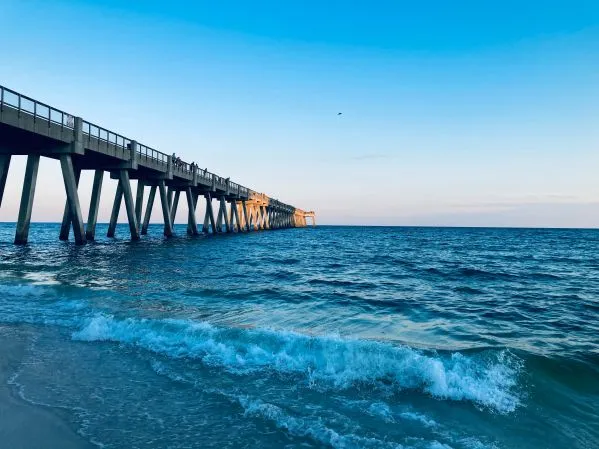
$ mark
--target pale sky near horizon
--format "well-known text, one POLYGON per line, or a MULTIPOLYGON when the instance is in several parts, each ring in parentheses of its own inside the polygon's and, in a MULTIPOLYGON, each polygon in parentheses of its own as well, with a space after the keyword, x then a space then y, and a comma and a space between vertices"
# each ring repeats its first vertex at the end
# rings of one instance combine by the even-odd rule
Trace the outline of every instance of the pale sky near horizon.
MULTIPOLYGON (((168 153, 176 152, 182 158, 303 209, 314 209, 321 224, 598 227, 599 215, 599 1, 445 1, 295 2, 188 1, 152 2, 116 0, 105 1, 0 1, 0 84, 168 153)), ((60 221, 65 196, 58 161, 41 161, 33 215, 33 221, 60 221)), ((25 159, 14 157, 0 214, 0 221, 16 221, 25 159)), ((99 220, 107 222, 117 181, 105 177, 99 220)), ((86 217, 93 173, 83 173, 80 189, 82 208, 86 217)), ((177 221, 186 220, 185 202, 181 202, 177 221)), ((154 208, 153 221, 161 221, 159 207, 154 208)))

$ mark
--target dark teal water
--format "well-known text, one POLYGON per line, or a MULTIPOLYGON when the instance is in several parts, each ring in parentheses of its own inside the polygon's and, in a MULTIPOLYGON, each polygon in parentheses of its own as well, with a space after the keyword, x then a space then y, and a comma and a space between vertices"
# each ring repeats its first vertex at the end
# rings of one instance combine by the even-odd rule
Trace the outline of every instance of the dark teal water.
POLYGON ((82 247, 57 241, 58 225, 32 225, 30 246, 12 246, 14 224, 1 224, 0 233, 0 328, 2 335, 23 343, 24 351, 10 369, 9 384, 26 402, 59 409, 73 428, 90 441, 106 448, 294 447, 377 448, 598 448, 599 438, 599 231, 488 229, 322 227, 214 237, 162 239, 160 226, 152 226, 148 240, 129 244, 124 226, 118 230, 123 240, 104 240, 82 247))

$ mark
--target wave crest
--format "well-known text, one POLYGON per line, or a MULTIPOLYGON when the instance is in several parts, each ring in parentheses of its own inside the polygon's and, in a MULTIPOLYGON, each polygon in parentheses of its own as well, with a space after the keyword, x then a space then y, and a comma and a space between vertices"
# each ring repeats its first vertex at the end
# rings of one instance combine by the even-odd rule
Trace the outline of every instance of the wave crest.
POLYGON ((109 341, 132 345, 170 357, 201 360, 206 365, 221 368, 240 375, 259 371, 270 370, 278 373, 303 375, 312 388, 331 389, 345 389, 365 384, 379 389, 398 391, 406 389, 423 391, 438 399, 465 400, 501 413, 513 412, 521 403, 516 390, 518 375, 522 364, 519 359, 507 351, 487 351, 474 355, 466 355, 456 352, 448 355, 428 354, 409 347, 374 341, 348 339, 337 336, 309 336, 293 332, 265 329, 219 328, 208 323, 172 319, 158 320, 129 318, 120 320, 108 315, 100 314, 88 319, 80 330, 73 333, 73 339, 84 341, 109 341))

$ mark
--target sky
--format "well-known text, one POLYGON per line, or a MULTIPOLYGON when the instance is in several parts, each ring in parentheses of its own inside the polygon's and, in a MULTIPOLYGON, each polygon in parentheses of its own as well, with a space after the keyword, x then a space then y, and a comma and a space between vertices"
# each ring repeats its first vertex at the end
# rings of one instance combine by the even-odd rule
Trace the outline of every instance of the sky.
MULTIPOLYGON (((0 84, 167 153, 176 153, 184 159, 299 208, 316 211, 318 224, 579 227, 599 226, 599 2, 593 0, 413 1, 178 1, 1 0, 0 5, 0 84)), ((65 195, 58 161, 41 160, 33 216, 33 221, 60 221, 65 195)), ((0 221, 16 221, 25 158, 14 157, 0 213, 0 221)), ((108 221, 116 182, 105 176, 99 221, 108 221)), ((79 188, 83 214, 87 216, 93 173, 84 171, 79 188)), ((185 222, 187 210, 181 206, 176 221, 185 222)), ((157 206, 151 221, 162 220, 157 206)))

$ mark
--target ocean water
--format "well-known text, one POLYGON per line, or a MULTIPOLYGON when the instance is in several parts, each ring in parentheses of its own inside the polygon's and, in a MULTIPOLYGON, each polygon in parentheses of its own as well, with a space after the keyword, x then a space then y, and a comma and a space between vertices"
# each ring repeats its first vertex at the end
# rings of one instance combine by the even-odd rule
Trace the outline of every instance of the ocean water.
MULTIPOLYGON (((599 448, 599 230, 580 230, 323 227, 192 238, 184 235, 185 226, 178 225, 179 238, 163 239, 159 225, 151 225, 149 238, 133 243, 126 240, 127 226, 119 225, 117 240, 103 238, 83 247, 58 241, 58 224, 32 224, 29 246, 13 246, 14 224, 0 224, 0 337, 18 343, 20 354, 9 354, 0 346, 0 357, 11 358, 8 386, 27 403, 56 410, 77 433, 102 448, 425 448, 429 449, 536 448, 599 448)), ((98 235, 105 235, 106 226, 99 226, 98 235)))

